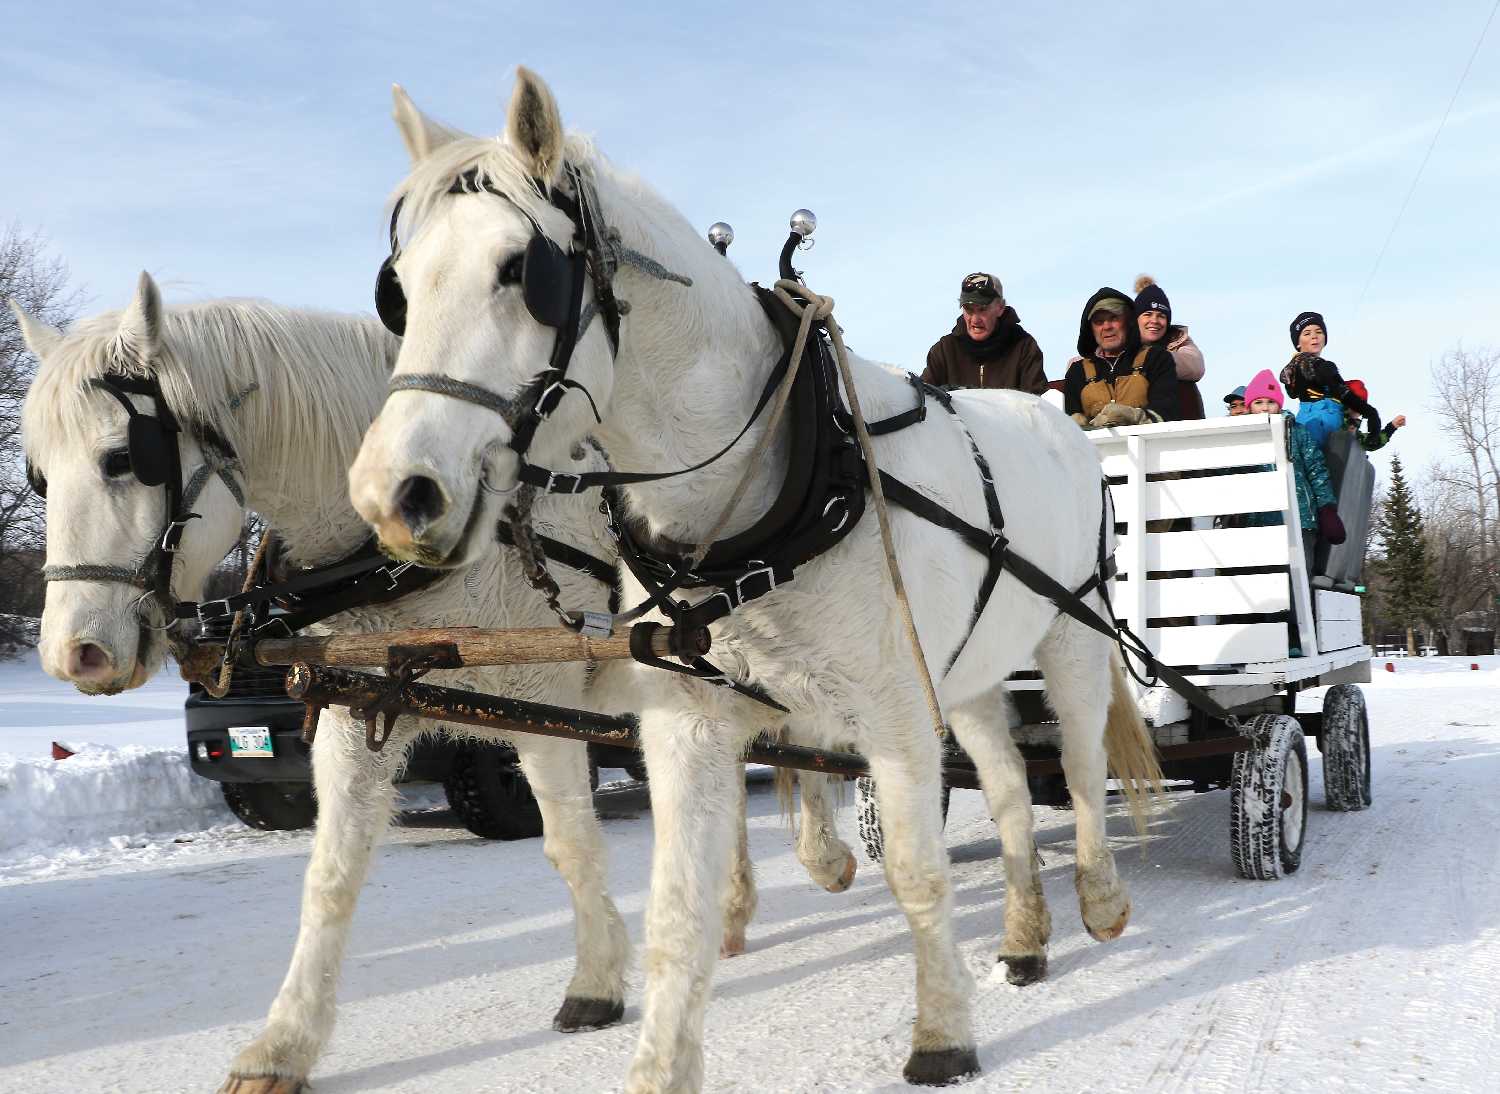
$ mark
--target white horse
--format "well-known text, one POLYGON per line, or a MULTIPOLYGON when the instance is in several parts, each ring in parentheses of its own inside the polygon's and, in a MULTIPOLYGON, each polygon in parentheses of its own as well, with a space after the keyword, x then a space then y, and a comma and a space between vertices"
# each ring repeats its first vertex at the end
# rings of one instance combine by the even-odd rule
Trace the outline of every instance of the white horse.
MULTIPOLYGON (((296 565, 315 566, 351 553, 369 535, 344 494, 344 469, 383 397, 398 344, 371 319, 286 309, 254 302, 220 301, 163 310, 155 285, 145 275, 127 311, 84 321, 66 336, 19 313, 24 336, 42 363, 23 410, 28 462, 47 481, 48 567, 109 566, 134 572, 164 523, 162 489, 142 486, 131 474, 123 407, 89 382, 107 374, 156 375, 170 410, 181 419, 183 476, 210 472, 172 567, 172 591, 178 598, 200 598, 207 574, 235 540, 247 507, 261 514, 279 534, 296 565), (240 458, 232 463, 202 440, 207 429, 228 441, 240 458)), ((262 1035, 237 1056, 227 1088, 238 1092, 294 1090, 307 1076, 333 1029, 337 977, 358 891, 393 807, 392 779, 421 726, 403 719, 382 753, 367 750, 362 726, 342 708, 329 708, 321 720, 312 758, 319 817, 304 888, 301 926, 291 966, 262 1035)), ((564 1032, 607 1025, 621 1015, 629 941, 605 888, 605 853, 593 805, 583 744, 521 734, 513 740, 543 816, 545 852, 569 885, 575 912, 578 965, 553 1024, 564 1032)), ((166 647, 158 606, 125 582, 75 579, 50 582, 40 636, 43 666, 86 692, 108 694, 144 683, 161 665, 166 647)), ((554 622, 541 597, 525 584, 519 558, 478 535, 470 565, 398 601, 333 617, 332 630, 377 630, 442 623, 488 627, 547 625, 554 622)), ((629 680, 609 665, 587 685, 582 664, 465 670, 441 675, 442 682, 566 705, 618 710, 629 680)), ((803 822, 797 850, 816 881, 835 892, 849 886, 853 856, 832 834, 825 778, 803 779, 803 822)), ((593 508, 541 499, 536 507, 549 535, 610 561, 614 548, 593 508)), ((739 952, 756 898, 742 833, 735 885, 727 897, 724 951, 739 952)), ((569 602, 603 610, 609 591, 591 578, 554 562, 552 571, 569 602)), ((149 399, 133 398, 140 414, 159 413, 149 399)), ((590 453, 578 466, 604 466, 590 453)))
MULTIPOLYGON (((597 211, 624 247, 691 281, 690 287, 621 265, 614 286, 630 306, 616 354, 598 322, 580 337, 567 376, 588 391, 603 420, 595 431, 622 470, 671 470, 705 461, 746 423, 783 345, 747 285, 683 218, 639 180, 613 168, 580 139, 565 136, 554 98, 537 76, 520 70, 503 141, 468 138, 424 118, 398 88, 396 117, 415 166, 399 190, 402 249, 395 267, 410 310, 395 379, 437 375, 516 401, 546 365, 555 332, 529 315, 519 257, 540 230, 566 249, 574 227, 538 187, 573 189, 567 171, 577 170, 597 192, 597 211)), ((714 662, 787 704, 800 740, 823 747, 854 746, 869 758, 883 818, 886 877, 914 932, 918 1004, 907 1079, 942 1084, 979 1070, 970 1018, 972 978, 954 943, 950 879, 939 810, 939 747, 911 663, 872 514, 834 549, 800 568, 796 578, 712 627, 714 662)), ((1106 730, 1148 767, 1151 744, 1109 640, 1065 617, 1006 575, 939 692, 955 736, 977 763, 1002 838, 1008 882, 1002 959, 1040 963, 1050 928, 1035 862, 1024 761, 1009 736, 996 683, 1035 656, 1062 724, 1063 765, 1073 792, 1078 826, 1077 885, 1084 924, 1097 939, 1122 932, 1130 907, 1105 839, 1106 730)), ((688 677, 639 667, 641 733, 651 775, 656 846, 648 911, 643 1027, 625 1088, 630 1092, 696 1090, 703 1080, 702 1026, 715 954, 721 891, 731 868, 736 758, 756 720, 747 701, 688 677)), ((351 500, 391 551, 460 566, 472 554, 461 530, 498 504, 487 491, 516 487, 519 469, 507 420, 487 407, 408 386, 392 392, 350 471, 351 500), (402 506, 418 485, 423 506, 402 506)), ((1100 468, 1091 446, 1067 418, 1030 395, 958 393, 956 407, 997 476, 1011 544, 1072 588, 1094 574, 1101 517, 1100 468)), ((986 561, 952 534, 896 508, 892 525, 923 646, 936 666, 961 643, 986 561)), ((876 439, 880 466, 975 525, 988 526, 979 475, 964 432, 952 416, 934 411, 924 424, 876 439)), ((624 488, 631 519, 647 541, 699 544, 747 469, 760 421, 731 452, 694 474, 624 488)), ((572 392, 538 429, 528 459, 561 471, 570 448, 596 424, 588 400, 572 392)), ((724 534, 741 532, 770 505, 787 465, 785 438, 776 436, 750 474, 749 489, 724 534)), ((856 358, 858 396, 871 420, 909 409, 914 390, 898 372, 856 358)), ((626 579, 625 603, 640 599, 641 586, 626 579)))

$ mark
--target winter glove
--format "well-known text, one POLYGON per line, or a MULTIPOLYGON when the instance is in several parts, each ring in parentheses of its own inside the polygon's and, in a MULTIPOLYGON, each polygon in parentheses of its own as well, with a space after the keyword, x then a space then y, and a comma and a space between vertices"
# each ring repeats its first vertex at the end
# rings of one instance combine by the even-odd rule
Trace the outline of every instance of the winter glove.
POLYGON ((1316 517, 1319 533, 1322 538, 1332 545, 1338 545, 1344 543, 1346 536, 1346 531, 1334 505, 1326 505, 1317 510, 1316 517))
POLYGON ((1149 421, 1145 409, 1127 406, 1115 402, 1110 402, 1088 423, 1094 428, 1102 428, 1143 424, 1149 421))

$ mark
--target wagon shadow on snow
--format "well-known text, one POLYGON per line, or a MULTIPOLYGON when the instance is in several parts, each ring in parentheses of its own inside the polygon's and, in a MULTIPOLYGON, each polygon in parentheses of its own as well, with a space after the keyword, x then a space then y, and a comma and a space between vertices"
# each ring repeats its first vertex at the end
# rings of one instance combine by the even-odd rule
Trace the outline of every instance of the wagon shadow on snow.
MULTIPOLYGON (((1116 859, 1134 897, 1134 917, 1125 937, 1104 947, 1089 942, 1054 957, 1048 983, 1076 976, 1094 966, 1126 956, 1133 986, 1118 995, 1041 1016, 1022 1003, 1047 984, 990 995, 986 1002, 1018 1019, 997 1034, 980 1035, 980 1053, 987 1070, 1002 1071, 1007 1062, 1069 1043, 1083 1031, 1098 1031, 1242 982, 1281 975, 1302 965, 1378 949, 1415 953, 1476 940, 1500 923, 1500 907, 1481 901, 1470 901, 1462 914, 1447 914, 1443 892, 1431 892, 1432 914, 1372 916, 1368 908, 1324 895, 1349 883, 1350 869, 1371 877, 1392 866, 1391 851, 1410 836, 1412 813, 1421 810, 1424 794, 1453 780, 1452 764, 1465 764, 1464 782, 1492 786, 1500 777, 1500 744, 1471 738, 1451 738, 1438 742, 1404 742, 1372 748, 1375 803, 1356 813, 1331 812, 1323 805, 1320 758, 1309 740, 1310 795, 1305 857, 1298 873, 1271 882, 1238 879, 1228 853, 1229 810, 1226 792, 1180 796, 1154 818, 1146 839, 1148 860, 1131 847, 1119 846, 1116 859), (1159 978, 1149 974, 1161 946, 1170 947, 1173 969, 1159 978), (1152 900, 1152 890, 1171 883, 1174 900, 1152 900), (1185 967, 1176 962, 1208 942, 1214 943, 1185 967), (1301 944, 1315 931, 1317 945, 1301 944)), ((1038 825, 1038 844, 1046 862, 1042 878, 1054 916, 1054 943, 1083 930, 1072 907, 1072 836, 1064 812, 1052 824, 1038 825)), ((967 946, 978 941, 969 935, 963 908, 970 900, 993 901, 993 887, 958 885, 960 941, 967 946)), ((954 848, 956 864, 998 854, 999 841, 981 838, 954 848)), ((1118 841, 1136 842, 1124 816, 1111 816, 1110 833, 1118 841)), ((1418 860, 1431 870, 1442 870, 1451 864, 1440 853, 1418 860)), ((1464 823, 1450 809, 1443 815, 1458 833, 1464 823)), ((1446 838, 1436 838, 1432 851, 1461 845, 1446 838)), ((1405 900, 1421 900, 1422 885, 1412 884, 1405 900)))

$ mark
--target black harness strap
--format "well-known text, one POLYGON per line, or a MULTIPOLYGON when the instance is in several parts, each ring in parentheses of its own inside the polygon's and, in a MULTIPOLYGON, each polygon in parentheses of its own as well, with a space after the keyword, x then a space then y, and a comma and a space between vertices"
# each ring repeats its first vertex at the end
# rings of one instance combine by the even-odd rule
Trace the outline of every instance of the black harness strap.
MULTIPOLYGON (((605 585, 613 586, 618 578, 618 567, 590 555, 582 550, 548 536, 537 533, 534 538, 542 547, 547 557, 582 573, 605 585)), ((510 522, 497 521, 496 534, 497 541, 508 546, 516 546, 514 530, 510 522)))
POLYGON ((248 637, 261 637, 273 631, 291 633, 350 609, 395 601, 444 577, 445 571, 428 569, 387 557, 380 552, 373 537, 349 555, 330 564, 301 571, 284 581, 260 585, 242 593, 218 600, 199 603, 181 602, 175 607, 176 618, 208 622, 229 618, 241 611, 249 611, 248 637), (284 608, 283 614, 257 619, 257 609, 272 603, 284 608))
POLYGON ((733 439, 710 457, 694 465, 669 472, 608 471, 573 473, 552 471, 523 461, 518 472, 519 480, 547 493, 576 494, 593 488, 646 483, 665 479, 697 471, 713 463, 728 452, 742 439, 770 402, 790 365, 792 353, 788 348, 774 367, 750 417, 733 439))

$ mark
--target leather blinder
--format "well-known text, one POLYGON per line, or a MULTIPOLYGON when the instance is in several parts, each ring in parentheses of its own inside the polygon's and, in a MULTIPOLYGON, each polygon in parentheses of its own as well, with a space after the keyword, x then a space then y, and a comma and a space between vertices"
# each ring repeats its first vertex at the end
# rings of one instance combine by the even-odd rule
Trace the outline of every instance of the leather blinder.
POLYGON ((524 301, 529 313, 541 325, 556 329, 565 327, 569 308, 570 274, 570 260, 556 243, 544 234, 536 233, 528 243, 523 261, 522 282, 524 301))
POLYGON ((150 487, 163 485, 171 472, 169 453, 161 421, 153 415, 132 414, 127 427, 128 447, 131 469, 137 480, 144 485, 150 487))
POLYGON ((388 330, 399 337, 404 336, 406 324, 407 301, 394 266, 395 256, 391 255, 384 260, 378 272, 375 288, 375 304, 377 315, 388 330))

